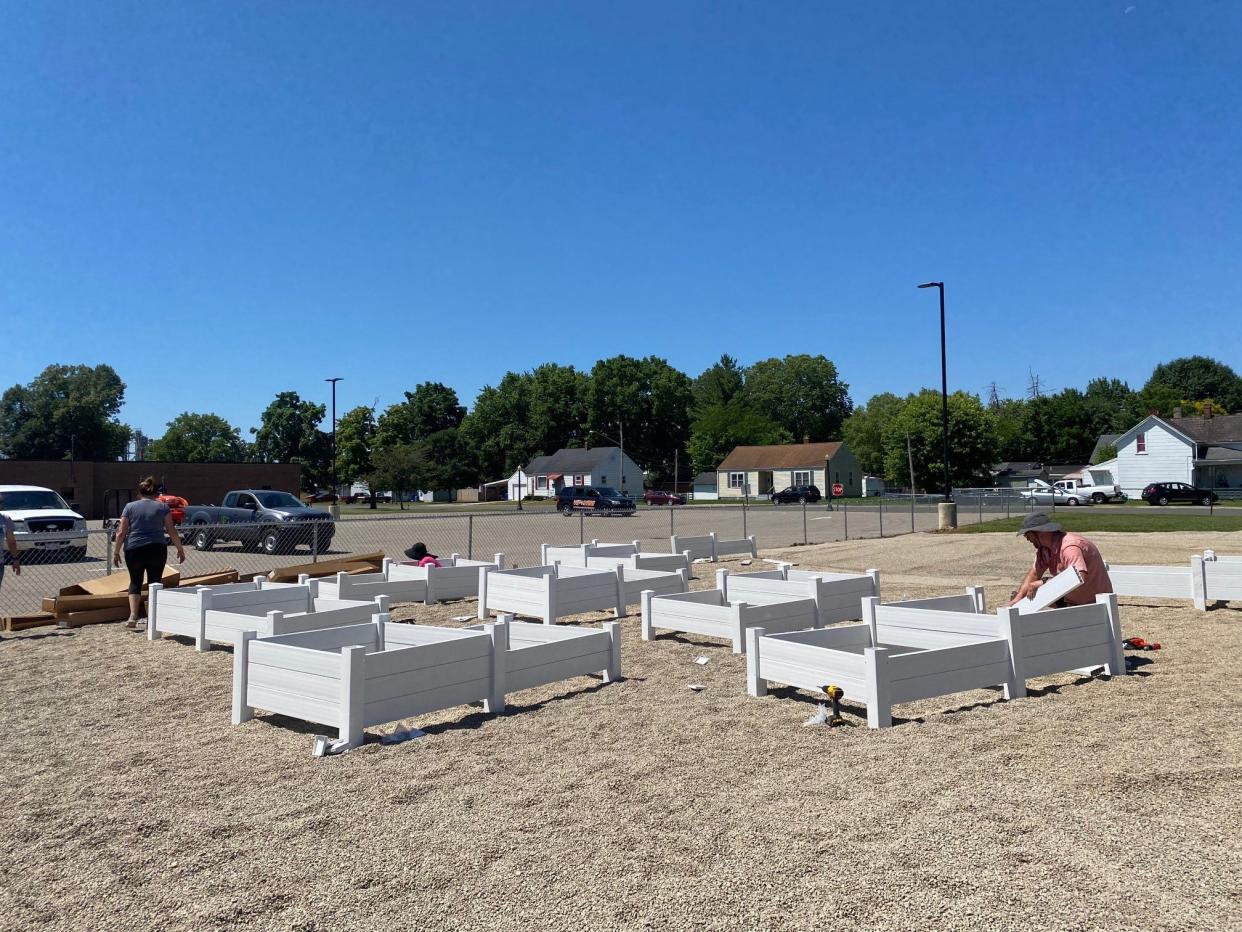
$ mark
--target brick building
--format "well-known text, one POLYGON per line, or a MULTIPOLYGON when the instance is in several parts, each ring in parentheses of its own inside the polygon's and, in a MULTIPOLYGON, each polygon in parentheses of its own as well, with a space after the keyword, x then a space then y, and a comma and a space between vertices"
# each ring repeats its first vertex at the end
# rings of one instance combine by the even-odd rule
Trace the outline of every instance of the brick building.
POLYGON ((300 490, 300 466, 295 464, 231 463, 182 463, 147 461, 112 462, 0 460, 0 485, 22 484, 46 487, 58 492, 88 519, 99 519, 115 515, 117 501, 123 506, 141 478, 151 474, 165 484, 169 493, 182 496, 194 504, 218 504, 229 490, 249 488, 283 490, 298 494, 300 490))

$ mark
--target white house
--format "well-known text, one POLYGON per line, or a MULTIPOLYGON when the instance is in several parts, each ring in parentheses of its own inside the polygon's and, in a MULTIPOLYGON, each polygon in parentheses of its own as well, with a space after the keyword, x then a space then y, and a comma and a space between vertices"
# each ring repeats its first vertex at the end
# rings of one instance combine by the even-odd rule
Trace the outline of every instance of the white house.
POLYGON ((555 497, 558 491, 565 486, 608 486, 632 495, 641 495, 643 490, 643 472, 636 462, 617 447, 594 447, 582 449, 562 449, 549 456, 537 457, 525 467, 516 471, 509 479, 510 501, 530 494, 536 497, 555 497))
POLYGON ((1116 460, 1098 465, 1111 467, 1116 483, 1130 496, 1140 495, 1146 485, 1156 482, 1184 482, 1200 488, 1242 489, 1242 415, 1213 416, 1209 411, 1204 417, 1164 418, 1151 414, 1115 440, 1117 455, 1116 460))

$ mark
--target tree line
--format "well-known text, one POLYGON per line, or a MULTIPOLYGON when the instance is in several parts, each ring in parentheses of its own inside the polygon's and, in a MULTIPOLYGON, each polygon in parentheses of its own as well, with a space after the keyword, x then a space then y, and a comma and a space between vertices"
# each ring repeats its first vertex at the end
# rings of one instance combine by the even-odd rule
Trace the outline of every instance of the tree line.
MULTIPOLYGON (((917 488, 937 488, 941 481, 940 394, 932 388, 908 395, 878 394, 856 409, 834 363, 821 355, 801 354, 763 360, 746 367, 727 354, 693 379, 659 357, 616 356, 598 361, 588 372, 550 362, 527 372, 508 372, 494 385, 484 386, 468 411, 452 388, 437 382, 423 382, 381 412, 375 405, 350 408, 337 421, 337 479, 342 483, 365 481, 373 489, 454 489, 505 477, 536 456, 564 447, 620 445, 646 470, 653 485, 669 484, 676 466, 679 479, 714 468, 737 445, 846 439, 866 472, 908 487, 911 459, 917 488)), ((987 483, 989 466, 998 461, 1084 462, 1100 434, 1125 431, 1148 412, 1195 414, 1211 403, 1218 414, 1242 410, 1242 379, 1228 365, 1196 355, 1157 365, 1141 390, 1111 378, 1093 379, 1087 386, 1044 395, 1033 377, 1029 398, 1001 398, 995 388, 984 398, 960 390, 949 397, 952 480, 955 485, 987 483)), ((134 432, 119 420, 126 385, 110 366, 52 365, 27 385, 14 385, 0 397, 0 456, 21 459, 116 459, 124 456, 134 432)), ((328 487, 332 476, 332 442, 326 407, 285 390, 264 409, 250 437, 214 413, 182 412, 144 454, 157 462, 288 462, 301 464, 305 491, 328 487)))

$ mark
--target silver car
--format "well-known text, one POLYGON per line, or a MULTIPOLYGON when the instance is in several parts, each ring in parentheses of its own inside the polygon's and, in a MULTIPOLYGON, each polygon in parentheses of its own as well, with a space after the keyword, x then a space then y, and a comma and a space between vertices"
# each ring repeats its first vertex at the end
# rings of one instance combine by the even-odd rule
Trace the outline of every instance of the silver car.
POLYGON ((1032 487, 1020 492, 1024 501, 1033 505, 1046 505, 1069 506, 1088 505, 1092 503, 1090 497, 1085 497, 1076 491, 1066 491, 1060 488, 1044 487, 1032 487))

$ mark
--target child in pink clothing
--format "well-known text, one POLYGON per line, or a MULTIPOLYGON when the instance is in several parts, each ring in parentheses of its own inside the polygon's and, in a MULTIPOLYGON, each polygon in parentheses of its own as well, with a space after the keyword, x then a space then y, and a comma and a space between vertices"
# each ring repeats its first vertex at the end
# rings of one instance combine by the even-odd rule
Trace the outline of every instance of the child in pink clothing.
POLYGON ((423 542, 418 542, 404 552, 417 566, 422 567, 430 566, 439 567, 442 565, 436 555, 428 553, 426 546, 423 542))

